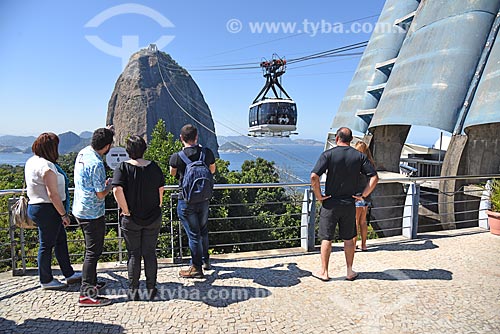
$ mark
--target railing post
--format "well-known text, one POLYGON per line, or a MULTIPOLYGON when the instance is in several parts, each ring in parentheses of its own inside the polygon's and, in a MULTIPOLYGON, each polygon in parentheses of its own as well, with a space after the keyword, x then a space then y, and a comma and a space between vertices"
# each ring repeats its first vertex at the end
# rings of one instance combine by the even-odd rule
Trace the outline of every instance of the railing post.
MULTIPOLYGON (((18 274, 23 275, 26 273, 26 246, 24 229, 22 228, 20 228, 20 241, 21 255, 22 271, 18 271, 18 274)), ((13 228, 16 228, 14 225, 13 228)))
POLYGON ((487 215, 486 210, 489 210, 491 207, 490 197, 491 195, 491 180, 487 180, 486 184, 482 193, 479 205, 478 220, 478 226, 481 228, 489 230, 488 220, 488 216, 487 215))
POLYGON ((170 204, 170 212, 171 224, 172 246, 173 262, 176 263, 182 263, 183 259, 182 240, 182 225, 179 220, 178 228, 178 232, 177 230, 178 235, 179 249, 179 253, 178 257, 175 257, 174 227, 173 225, 174 221, 174 201, 178 199, 178 195, 180 195, 176 192, 171 193, 170 204))
POLYGON ((411 183, 408 188, 406 196, 405 204, 403 213, 402 234, 405 238, 413 239, 417 238, 418 220, 418 213, 420 198, 420 185, 416 183, 411 183))
MULTIPOLYGON (((174 199, 177 199, 177 195, 171 193, 170 198, 170 250, 172 253, 172 263, 181 263, 182 261, 182 239, 180 248, 179 253, 180 258, 176 257, 175 254, 175 246, 174 215, 174 199)), ((179 226, 180 228, 180 223, 179 226)), ((179 232, 180 234, 180 229, 179 232)))
POLYGON ((120 211, 119 206, 116 211, 117 211, 117 221, 118 239, 118 243, 119 257, 118 259, 120 264, 122 264, 123 260, 123 253, 122 255, 123 250, 122 241, 123 241, 122 236, 120 222, 120 211))
POLYGON ((301 246, 304 250, 309 252, 314 251, 315 247, 315 198, 314 193, 309 189, 304 190, 304 195, 302 204, 301 227, 301 246))
POLYGON ((8 204, 9 226, 9 235, 10 239, 11 257, 12 272, 13 276, 23 275, 26 272, 25 261, 23 258, 24 270, 17 270, 17 253, 16 248, 15 231, 16 227, 13 222, 12 213, 12 207, 17 199, 15 198, 8 198, 8 204))

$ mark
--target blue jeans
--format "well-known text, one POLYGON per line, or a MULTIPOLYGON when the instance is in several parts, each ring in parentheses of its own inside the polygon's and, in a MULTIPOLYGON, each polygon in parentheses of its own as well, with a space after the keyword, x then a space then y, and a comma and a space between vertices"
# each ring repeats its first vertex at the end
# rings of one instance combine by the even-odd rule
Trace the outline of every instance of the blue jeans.
POLYGON ((56 259, 64 276, 69 277, 73 275, 74 271, 71 265, 68 249, 67 240, 67 235, 60 216, 52 203, 42 203, 40 204, 32 204, 28 205, 28 216, 37 224, 39 235, 39 248, 37 260, 38 262, 38 270, 40 282, 44 284, 52 281, 53 277, 51 268, 52 258, 52 250, 54 249, 56 259))
POLYGON ((203 265, 203 260, 208 261, 209 256, 208 251, 209 242, 208 237, 208 223, 209 201, 199 202, 201 203, 188 204, 187 201, 179 199, 177 210, 178 216, 185 230, 188 237, 191 254, 191 264, 199 268, 203 265))

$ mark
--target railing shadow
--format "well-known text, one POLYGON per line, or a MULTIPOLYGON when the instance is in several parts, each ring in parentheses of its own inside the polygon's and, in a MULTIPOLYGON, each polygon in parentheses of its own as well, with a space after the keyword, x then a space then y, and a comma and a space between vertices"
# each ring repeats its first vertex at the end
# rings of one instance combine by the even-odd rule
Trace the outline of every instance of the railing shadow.
POLYGON ((434 244, 432 240, 423 240, 425 242, 421 243, 422 240, 413 240, 409 241, 392 243, 373 245, 369 246, 367 251, 362 251, 365 252, 388 251, 420 251, 433 249, 440 248, 435 244, 434 244))
POLYGON ((452 238, 461 236, 465 236, 485 233, 489 233, 488 230, 472 229, 466 229, 462 230, 458 229, 454 229, 452 234, 449 234, 448 230, 438 231, 431 234, 421 233, 419 233, 418 238, 421 239, 433 239, 452 238))
POLYGON ((16 333, 29 333, 50 334, 54 333, 56 328, 63 328, 65 334, 83 334, 106 333, 123 333, 124 329, 122 326, 118 325, 94 322, 74 321, 57 320, 46 318, 27 319, 21 324, 17 325, 14 321, 3 318, 0 318, 0 332, 5 334, 16 333))
POLYGON ((17 291, 16 291, 13 293, 3 296, 0 297, 0 301, 6 300, 24 293, 30 292, 34 290, 36 290, 40 288, 37 284, 36 286, 32 286, 32 287, 17 291))
POLYGON ((409 269, 389 269, 381 272, 360 272, 359 275, 358 280, 366 279, 383 280, 399 281, 406 280, 453 280, 453 275, 451 271, 440 269, 431 269, 427 270, 409 269))

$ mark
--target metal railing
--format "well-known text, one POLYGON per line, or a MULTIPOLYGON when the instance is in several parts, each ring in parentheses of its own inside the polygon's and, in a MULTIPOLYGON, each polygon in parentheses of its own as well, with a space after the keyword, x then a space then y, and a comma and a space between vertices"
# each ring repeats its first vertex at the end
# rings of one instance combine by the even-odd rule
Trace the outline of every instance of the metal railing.
MULTIPOLYGON (((216 185, 214 196, 218 197, 224 192, 231 194, 240 191, 281 188, 289 195, 287 201, 267 201, 248 203, 221 203, 217 201, 210 205, 209 231, 210 249, 215 253, 294 247, 300 247, 307 251, 313 251, 318 245, 317 228, 319 205, 316 201, 308 183, 280 183, 276 184, 232 184, 216 185), (272 214, 261 215, 259 209, 263 207, 272 214)), ((420 231, 476 226, 487 227, 485 211, 487 198, 481 188, 462 187, 451 194, 444 194, 438 189, 426 188, 427 181, 444 182, 453 181, 476 185, 493 178, 500 178, 500 175, 481 175, 477 176, 447 177, 405 177, 379 180, 379 191, 373 195, 373 206, 370 217, 371 232, 379 237, 398 235, 415 238, 420 231), (397 185, 397 193, 384 194, 384 185, 397 185), (447 205, 453 206, 453 210, 446 212, 439 209, 447 205), (440 196, 447 199, 439 201, 440 196)), ((0 245, 3 255, 0 259, 0 264, 4 269, 12 269, 14 274, 23 274, 27 266, 36 265, 36 252, 38 248, 37 230, 23 230, 11 225, 11 212, 2 212, 0 216, 0 245)), ((189 257, 187 238, 176 214, 177 199, 176 186, 166 186, 166 192, 171 195, 163 209, 163 223, 159 239, 159 257, 170 258, 173 263, 178 263, 189 257)), ((107 260, 122 262, 126 255, 126 250, 119 226, 118 211, 116 207, 106 209, 106 218, 108 234, 105 240, 105 250, 103 254, 107 260)), ((72 261, 83 260, 83 241, 81 231, 74 222, 68 229, 70 250, 79 248, 80 252, 71 252, 72 261)), ((15 197, 21 193, 21 189, 0 190, 0 197, 5 196, 15 197)))
POLYGON ((401 158, 400 160, 403 166, 408 166, 416 171, 411 176, 422 177, 427 177, 440 176, 443 162, 444 161, 415 158, 401 158))

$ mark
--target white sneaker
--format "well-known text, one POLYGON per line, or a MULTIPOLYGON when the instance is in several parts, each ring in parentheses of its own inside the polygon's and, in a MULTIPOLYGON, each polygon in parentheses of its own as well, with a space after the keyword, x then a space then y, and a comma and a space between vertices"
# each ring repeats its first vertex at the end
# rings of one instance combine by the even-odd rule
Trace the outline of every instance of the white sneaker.
POLYGON ((54 278, 51 282, 47 283, 40 283, 41 288, 47 290, 56 290, 61 289, 66 287, 66 284, 54 278))
POLYGON ((82 274, 81 272, 77 272, 75 271, 73 275, 64 279, 63 278, 63 283, 67 284, 67 285, 79 282, 82 280, 82 274))

